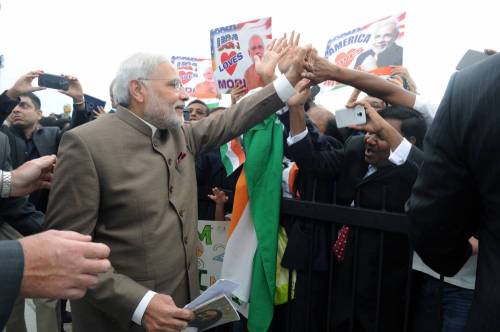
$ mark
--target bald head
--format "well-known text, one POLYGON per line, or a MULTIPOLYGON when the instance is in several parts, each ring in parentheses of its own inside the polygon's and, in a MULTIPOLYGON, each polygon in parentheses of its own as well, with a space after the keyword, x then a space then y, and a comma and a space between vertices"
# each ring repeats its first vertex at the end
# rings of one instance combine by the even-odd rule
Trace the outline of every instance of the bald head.
POLYGON ((328 122, 334 119, 334 117, 333 113, 329 111, 325 108, 321 106, 317 105, 315 105, 309 109, 307 113, 309 117, 318 128, 321 133, 324 134, 326 130, 328 122))

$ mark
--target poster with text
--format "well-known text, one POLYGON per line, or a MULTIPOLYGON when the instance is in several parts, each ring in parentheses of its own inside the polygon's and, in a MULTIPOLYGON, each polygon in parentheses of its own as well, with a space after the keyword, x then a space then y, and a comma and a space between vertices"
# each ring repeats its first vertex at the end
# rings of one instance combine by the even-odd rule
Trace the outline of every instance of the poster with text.
POLYGON ((184 86, 186 91, 190 97, 198 99, 210 99, 217 98, 217 94, 216 85, 213 74, 212 64, 210 59, 206 59, 190 57, 176 56, 172 56, 170 60, 173 65, 177 70, 182 83, 184 86))
MULTIPOLYGON (((403 57, 406 11, 398 14, 382 18, 354 29, 348 30, 331 38, 326 45, 325 56, 329 61, 341 67, 366 71, 379 75, 388 75, 391 70, 391 66, 403 65, 403 57)), ((316 101, 334 113, 338 109, 343 108, 350 96, 353 88, 339 89, 347 86, 337 82, 331 81, 326 81, 321 85, 321 92, 316 96, 316 101)))
MULTIPOLYGON (((378 74, 385 75, 390 73, 390 66, 394 65, 398 66, 403 64, 403 44, 406 12, 383 18, 373 22, 338 35, 329 40, 326 47, 325 56, 329 61, 339 66, 371 72, 378 74)), ((331 81, 328 85, 332 86, 334 85, 331 81)))
POLYGON ((262 81, 255 71, 254 60, 255 55, 262 58, 266 47, 272 39, 272 19, 269 17, 213 29, 210 32, 212 61, 216 86, 220 93, 226 93, 231 89, 238 85, 244 85, 247 89, 247 91, 263 85, 262 81))

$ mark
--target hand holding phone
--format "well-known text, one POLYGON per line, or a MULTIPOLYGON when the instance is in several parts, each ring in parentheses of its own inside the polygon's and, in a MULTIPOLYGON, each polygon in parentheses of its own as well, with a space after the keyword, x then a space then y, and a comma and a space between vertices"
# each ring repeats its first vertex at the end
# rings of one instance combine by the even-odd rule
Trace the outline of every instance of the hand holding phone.
POLYGON ((349 126, 365 124, 366 122, 366 114, 365 109, 362 105, 358 105, 351 109, 345 108, 347 109, 340 109, 335 112, 335 118, 338 128, 349 127, 349 126))
POLYGON ((41 74, 38 78, 38 85, 41 87, 45 87, 66 91, 68 90, 70 85, 69 81, 66 77, 58 75, 46 74, 41 74))

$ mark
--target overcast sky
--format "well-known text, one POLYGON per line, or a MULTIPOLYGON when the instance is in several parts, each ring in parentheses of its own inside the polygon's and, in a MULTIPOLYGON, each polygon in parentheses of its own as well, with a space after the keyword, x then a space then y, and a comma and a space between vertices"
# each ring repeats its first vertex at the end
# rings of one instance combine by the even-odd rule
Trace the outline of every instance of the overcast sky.
MULTIPOLYGON (((422 0, 418 1, 316 1, 312 0, 298 1, 233 1, 91 0, 80 1, 70 0, 0 0, 0 52, 5 58, 5 65, 0 75, 0 89, 6 89, 22 74, 34 69, 42 69, 47 73, 75 75, 79 78, 86 92, 99 98, 108 100, 109 107, 108 87, 120 62, 133 52, 142 51, 196 57, 210 57, 209 30, 213 28, 269 16, 273 18, 273 35, 276 36, 294 29, 301 32, 303 43, 312 43, 322 55, 329 38, 377 19, 403 11, 407 11, 404 46, 404 63, 414 78, 421 94, 438 104, 449 77, 463 54, 469 48, 479 50, 486 48, 500 49, 498 14, 494 1, 478 0, 474 1, 446 2, 422 0)), ((63 104, 70 102, 69 98, 52 91, 39 92, 45 115, 52 112, 61 113, 63 104)))

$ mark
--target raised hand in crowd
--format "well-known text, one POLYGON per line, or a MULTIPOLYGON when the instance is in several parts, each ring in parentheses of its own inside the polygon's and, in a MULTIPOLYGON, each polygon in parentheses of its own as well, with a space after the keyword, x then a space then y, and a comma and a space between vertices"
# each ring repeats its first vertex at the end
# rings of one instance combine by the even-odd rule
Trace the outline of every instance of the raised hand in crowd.
POLYGON ((231 99, 231 104, 233 105, 237 103, 246 93, 246 87, 243 85, 238 84, 240 83, 236 83, 236 86, 230 91, 231 99))
POLYGON ((289 68, 293 59, 293 56, 297 51, 299 47, 300 33, 297 33, 295 36, 295 31, 292 31, 292 32, 289 39, 287 43, 288 49, 286 53, 279 62, 278 64, 278 68, 283 75, 289 68))
POLYGON ((408 90, 414 93, 417 93, 417 87, 415 82, 409 73, 407 69, 407 68, 400 66, 392 66, 391 74, 389 75, 394 76, 398 76, 405 80, 408 86, 408 90))
POLYGON ((103 115, 107 113, 106 112, 102 106, 98 105, 97 106, 97 110, 94 110, 93 113, 94 114, 96 118, 98 118, 103 115))
POLYGON ((218 220, 221 221, 225 220, 225 211, 224 207, 225 203, 229 200, 229 198, 224 191, 219 189, 218 187, 214 187, 213 189, 212 187, 212 194, 207 195, 216 205, 215 211, 214 220, 218 220))
POLYGON ((20 95, 24 93, 37 91, 47 89, 44 87, 39 87, 32 84, 33 80, 45 72, 41 70, 34 70, 20 77, 14 84, 7 92, 7 96, 12 99, 17 99, 20 95))
POLYGON ((19 239, 24 255, 24 268, 21 286, 21 295, 32 298, 40 297, 58 299, 75 299, 83 297, 87 289, 97 283, 97 274, 107 271, 111 266, 107 258, 110 253, 109 247, 101 243, 92 243, 90 235, 84 235, 71 231, 62 231, 50 230, 39 234, 19 239))
POLYGON ((279 62, 283 56, 287 53, 288 49, 286 38, 286 33, 285 36, 278 39, 273 39, 269 45, 267 46, 266 51, 261 60, 258 55, 254 57, 255 67, 256 71, 259 75, 265 84, 269 84, 271 82, 275 79, 275 70, 279 62))
POLYGON ((212 194, 208 194, 207 196, 216 204, 224 204, 228 201, 228 197, 222 189, 221 191, 218 187, 214 187, 213 189, 212 187, 212 194))
POLYGON ((84 101, 84 95, 82 87, 79 81, 76 77, 68 75, 63 75, 69 82, 69 86, 68 90, 59 90, 57 91, 72 98, 75 105, 78 105, 78 110, 83 109, 85 108, 84 101))
POLYGON ((326 80, 334 80, 354 87, 364 92, 370 96, 379 98, 385 102, 392 105, 401 106, 409 108, 413 108, 415 104, 416 94, 402 88, 400 84, 394 84, 379 76, 366 72, 340 67, 330 62, 317 54, 315 49, 308 55, 308 60, 305 66, 306 71, 302 73, 302 77, 310 79, 315 85, 326 80))
POLYGON ((289 108, 290 114, 290 134, 293 136, 298 134, 302 132, 306 129, 305 116, 305 111, 304 106, 310 95, 310 89, 308 88, 310 84, 309 80, 303 78, 295 87, 297 93, 293 96, 288 99, 287 104, 289 108))
POLYGON ((142 320, 142 325, 148 332, 155 331, 180 331, 187 327, 188 322, 194 319, 194 315, 192 311, 177 307, 171 296, 163 294, 155 294, 149 303, 142 320))
POLYGON ((36 190, 50 188, 52 176, 56 161, 56 155, 48 155, 39 158, 33 159, 24 163, 16 169, 11 172, 11 196, 16 197, 27 195, 36 190))
POLYGON ((354 89, 345 105, 347 108, 351 108, 355 107, 359 97, 361 90, 354 88, 354 89))
POLYGON ((347 108, 354 108, 360 102, 366 101, 367 102, 377 111, 379 111, 387 106, 384 100, 374 97, 368 95, 364 97, 360 100, 358 100, 359 95, 361 92, 361 90, 355 88, 345 106, 347 108))
POLYGON ((365 107, 367 122, 362 125, 357 125, 350 127, 359 131, 364 131, 368 133, 376 135, 382 139, 388 142, 392 151, 393 151, 399 146, 403 139, 403 136, 391 125, 383 118, 379 115, 377 111, 371 106, 369 102, 365 101, 361 101, 356 104, 365 107))
MULTIPOLYGON (((311 45, 307 45, 304 47, 298 47, 296 51, 291 56, 292 58, 291 63, 286 72, 284 73, 289 82, 294 86, 296 86, 302 78, 302 73, 305 71, 307 63, 307 58, 312 51, 311 45)), ((307 84, 300 84, 298 92, 300 92, 304 89, 308 89, 311 84, 311 81, 307 84)))
POLYGON ((323 82, 327 80, 336 80, 341 68, 332 63, 326 59, 318 55, 317 50, 313 49, 308 55, 307 60, 305 67, 306 71, 302 73, 302 77, 306 78, 311 80, 312 84, 318 84, 323 82))

